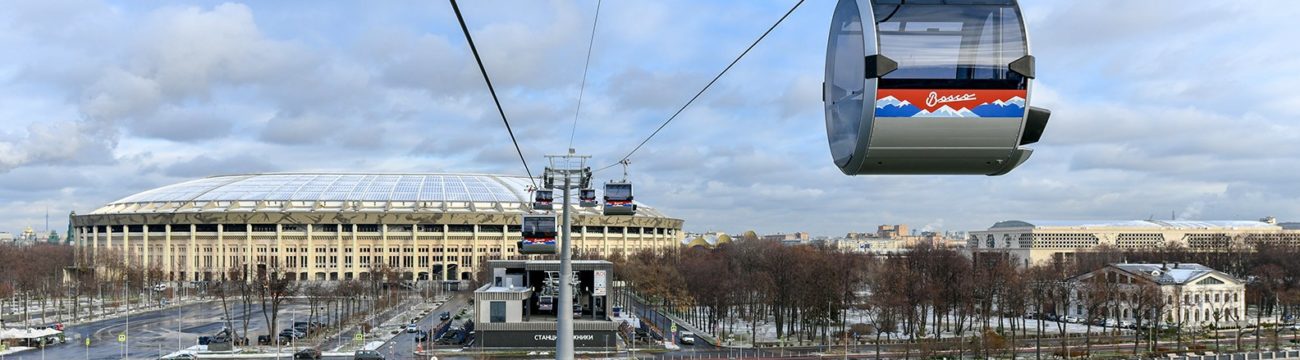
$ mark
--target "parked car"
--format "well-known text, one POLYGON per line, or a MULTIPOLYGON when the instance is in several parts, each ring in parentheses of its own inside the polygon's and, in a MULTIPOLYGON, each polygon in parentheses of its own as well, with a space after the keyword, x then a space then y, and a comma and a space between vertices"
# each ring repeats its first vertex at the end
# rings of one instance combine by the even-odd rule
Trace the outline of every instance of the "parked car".
POLYGON ((272 340, 270 335, 258 335, 257 340, 259 345, 270 345, 272 344, 272 340))
POLYGON ((296 339, 300 339, 306 336, 306 333, 296 329, 284 329, 278 334, 282 337, 286 337, 296 339))
POLYGON ((385 359, 379 352, 372 350, 359 350, 354 353, 353 360, 383 360, 385 359))
POLYGON ((420 331, 417 331, 414 337, 414 341, 417 342, 424 342, 428 340, 429 334, 428 332, 423 330, 418 330, 420 331))
POLYGON ((410 326, 406 327, 406 332, 409 333, 416 333, 422 330, 417 326, 411 325, 413 326, 410 326))
POLYGON ((1080 319, 1076 317, 1072 316, 1066 316, 1062 319, 1066 322, 1073 323, 1079 323, 1080 319))
POLYGON ((294 354, 294 360, 318 360, 322 358, 322 354, 319 350, 308 348, 309 349, 304 349, 294 354))
POLYGON ((687 345, 693 345, 695 342, 695 336, 692 332, 684 331, 679 332, 679 338, 678 340, 680 344, 687 345))

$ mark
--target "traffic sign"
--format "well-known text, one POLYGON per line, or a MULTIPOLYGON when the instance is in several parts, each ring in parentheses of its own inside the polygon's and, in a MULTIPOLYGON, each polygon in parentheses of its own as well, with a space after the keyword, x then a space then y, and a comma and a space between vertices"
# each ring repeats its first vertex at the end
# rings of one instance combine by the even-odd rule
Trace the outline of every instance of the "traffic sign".
POLYGON ((127 339, 127 335, 123 333, 124 334, 119 334, 117 337, 117 341, 121 343, 125 343, 127 339))
POLYGON ((354 336, 353 340, 358 343, 360 343, 364 341, 364 334, 360 332, 358 332, 354 334, 354 336))
POLYGON ((0 351, 5 351, 7 350, 7 346, 6 344, 0 343, 0 351))
POLYGON ((87 347, 91 345, 91 339, 89 338, 85 338, 85 346, 87 346, 87 347))
POLYGON ((670 331, 674 333, 677 332, 677 325, 674 323, 672 323, 670 327, 670 331))

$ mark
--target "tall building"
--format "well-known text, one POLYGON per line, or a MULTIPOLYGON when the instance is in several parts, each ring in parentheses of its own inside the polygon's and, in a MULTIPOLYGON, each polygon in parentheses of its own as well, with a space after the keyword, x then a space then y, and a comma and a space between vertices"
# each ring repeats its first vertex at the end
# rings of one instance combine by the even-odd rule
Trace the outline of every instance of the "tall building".
MULTIPOLYGON (((406 279, 468 279, 489 259, 546 259, 554 255, 525 256, 517 254, 521 214, 532 211, 528 177, 469 174, 377 174, 285 173, 215 176, 152 189, 117 200, 88 213, 72 215, 75 243, 91 258, 113 257, 131 265, 160 268, 170 279, 194 281, 215 279, 233 268, 262 272, 273 271, 305 280, 367 279, 373 269, 382 265, 395 269, 406 279)), ((683 221, 666 216, 653 208, 639 203, 636 216, 604 216, 599 209, 578 208, 574 202, 572 243, 575 252, 605 255, 636 252, 641 249, 677 248, 683 221)))
POLYGON ((1218 251, 1260 243, 1300 245, 1300 230, 1286 229, 1269 218, 1258 221, 1193 221, 1165 220, 1090 221, 1016 220, 998 222, 987 230, 971 231, 965 247, 973 253, 993 252, 1014 255, 1026 266, 1054 259, 1069 260, 1078 252, 1089 251, 1103 245, 1120 249, 1154 248, 1173 243, 1196 251, 1218 251))

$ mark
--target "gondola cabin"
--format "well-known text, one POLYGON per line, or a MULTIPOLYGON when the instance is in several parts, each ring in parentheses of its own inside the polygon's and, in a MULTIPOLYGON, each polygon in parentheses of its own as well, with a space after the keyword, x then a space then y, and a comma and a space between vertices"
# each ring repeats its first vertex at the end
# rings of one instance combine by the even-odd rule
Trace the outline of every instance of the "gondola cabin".
POLYGON ((555 215, 551 214, 546 215, 528 214, 524 214, 521 220, 521 238, 518 244, 518 251, 522 254, 555 254, 557 250, 558 229, 555 215))
POLYGON ((533 207, 534 210, 554 210, 553 201, 553 190, 545 189, 540 189, 535 191, 535 201, 533 207))
POLYGON ((633 201, 632 183, 627 182, 610 182, 605 185, 604 198, 604 215, 634 215, 636 211, 636 206, 633 201))
POLYGON ((579 203, 581 207, 590 208, 596 207, 598 203, 596 197, 596 193, 594 189, 581 189, 579 196, 579 203))
POLYGON ((1030 106, 1035 67, 1020 9, 1016 0, 840 0, 835 10, 829 34, 823 95, 828 141, 833 162, 844 174, 968 174, 1003 175, 1025 162, 1033 151, 1023 146, 1039 141, 1051 112, 1030 106))

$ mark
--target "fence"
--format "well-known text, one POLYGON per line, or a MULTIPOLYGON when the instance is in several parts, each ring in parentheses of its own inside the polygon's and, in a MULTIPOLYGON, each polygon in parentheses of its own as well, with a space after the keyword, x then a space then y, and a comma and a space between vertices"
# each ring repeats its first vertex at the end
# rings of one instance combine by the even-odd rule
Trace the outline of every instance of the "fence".
POLYGON ((1209 355, 1177 356, 1170 356, 1169 359, 1174 360, 1254 360, 1277 359, 1300 359, 1300 350, 1288 350, 1286 351, 1258 352, 1250 353, 1217 354, 1209 355))

